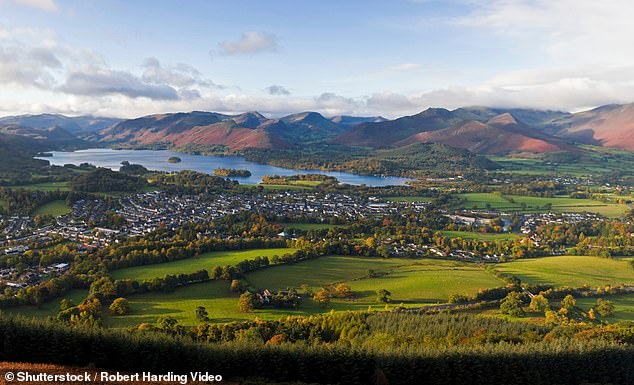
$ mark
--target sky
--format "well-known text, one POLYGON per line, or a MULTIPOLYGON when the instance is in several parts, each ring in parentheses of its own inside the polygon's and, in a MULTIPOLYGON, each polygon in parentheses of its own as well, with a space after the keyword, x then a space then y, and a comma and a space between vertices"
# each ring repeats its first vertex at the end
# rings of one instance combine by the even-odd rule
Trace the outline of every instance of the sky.
POLYGON ((466 106, 514 107, 578 111, 605 104, 634 102, 634 2, 630 0, 438 0, 239 0, 189 1, 139 0, 0 0, 0 115, 51 113, 124 117, 135 117, 155 113, 200 110, 234 113, 258 111, 270 117, 310 110, 329 116, 344 114, 393 118, 416 113, 430 107, 456 108, 466 106))

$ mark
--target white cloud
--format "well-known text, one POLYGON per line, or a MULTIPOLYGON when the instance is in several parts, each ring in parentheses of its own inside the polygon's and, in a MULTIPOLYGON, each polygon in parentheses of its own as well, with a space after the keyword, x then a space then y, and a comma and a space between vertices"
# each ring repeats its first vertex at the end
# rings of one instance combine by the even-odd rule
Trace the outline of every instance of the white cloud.
POLYGON ((219 45, 219 53, 226 55, 232 55, 253 54, 265 52, 276 52, 278 48, 277 40, 276 36, 268 33, 254 32, 252 31, 244 33, 238 41, 225 41, 219 45))
POLYGON ((150 84, 143 81, 139 78, 125 71, 114 71, 106 69, 88 72, 74 72, 69 74, 64 84, 59 87, 60 91, 71 94, 90 96, 99 96, 113 94, 120 94, 131 98, 144 97, 159 100, 174 100, 179 98, 177 91, 171 86, 164 84, 150 84))
POLYGON ((268 94, 278 96, 287 96, 291 94, 289 90, 284 87, 280 85, 273 85, 266 87, 265 90, 268 94))
MULTIPOLYGON (((492 32, 509 39, 524 39, 523 42, 533 41, 542 52, 535 52, 536 55, 544 54, 562 64, 567 63, 585 63, 620 64, 634 61, 634 51, 628 48, 634 46, 634 24, 632 20, 634 13, 634 2, 627 0, 596 1, 592 0, 507 0, 473 1, 467 1, 474 9, 472 13, 455 21, 456 25, 477 28, 492 32)), ((530 50, 535 47, 525 47, 530 50)))
POLYGON ((190 87, 194 86, 218 88, 222 88, 209 79, 205 79, 201 72, 188 64, 182 63, 166 67, 162 66, 159 60, 155 57, 151 57, 146 59, 143 65, 144 71, 141 77, 143 81, 153 84, 168 84, 179 87, 190 87))
POLYGON ((0 0, 0 6, 4 3, 32 8, 48 12, 54 12, 58 10, 58 6, 54 0, 0 0))

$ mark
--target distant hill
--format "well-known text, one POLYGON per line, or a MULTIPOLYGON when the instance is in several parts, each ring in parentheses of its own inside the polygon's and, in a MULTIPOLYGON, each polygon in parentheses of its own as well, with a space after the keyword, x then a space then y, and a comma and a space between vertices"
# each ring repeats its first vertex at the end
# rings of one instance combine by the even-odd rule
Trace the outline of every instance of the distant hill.
POLYGON ((347 127, 336 124, 315 112, 307 112, 290 115, 279 119, 269 119, 254 111, 237 115, 227 115, 197 111, 189 113, 183 113, 152 115, 135 119, 125 120, 100 132, 100 140, 111 142, 123 142, 139 144, 162 143, 169 143, 179 146, 192 144, 207 145, 216 144, 225 145, 234 150, 249 148, 286 148, 301 144, 317 142, 334 137, 346 131, 347 127))
POLYGON ((359 124, 346 133, 334 139, 333 143, 357 146, 380 147, 392 145, 409 137, 417 133, 442 129, 452 125, 460 123, 463 119, 448 110, 440 108, 430 108, 416 115, 403 117, 393 120, 378 122, 370 122, 359 124))
POLYGON ((602 106, 592 110, 576 113, 546 110, 473 106, 449 110, 441 108, 430 108, 414 115, 388 120, 379 116, 371 117, 339 116, 327 118, 316 112, 307 111, 278 118, 268 118, 257 112, 250 112, 234 115, 200 111, 158 114, 125 120, 87 116, 74 117, 52 114, 12 116, 0 118, 0 133, 23 136, 57 143, 69 143, 80 139, 104 143, 120 143, 145 145, 166 143, 181 147, 191 145, 224 145, 233 150, 256 149, 299 149, 317 145, 341 145, 351 147, 382 148, 396 148, 416 143, 438 143, 482 154, 500 154, 518 152, 531 152, 540 153, 577 151, 579 144, 589 144, 630 150, 634 151, 634 104, 602 106))
POLYGON ((49 129, 56 128, 60 128, 74 135, 95 132, 118 123, 122 119, 112 118, 96 117, 88 115, 84 116, 72 117, 56 114, 41 114, 37 115, 29 115, 9 116, 0 118, 0 125, 15 125, 30 128, 49 129))
POLYGON ((501 154, 516 151, 538 152, 539 153, 572 150, 573 148, 567 145, 560 139, 552 137, 538 131, 529 129, 519 124, 515 118, 508 112, 494 117, 485 122, 472 120, 443 129, 416 134, 396 143, 400 146, 415 143, 440 143, 456 148, 464 148, 474 153, 485 154, 501 154))
POLYGON ((617 148, 630 150, 634 150, 634 104, 628 104, 626 105, 607 105, 591 110, 568 115, 552 121, 547 127, 554 135, 565 138, 569 138, 579 142, 601 146, 617 148))

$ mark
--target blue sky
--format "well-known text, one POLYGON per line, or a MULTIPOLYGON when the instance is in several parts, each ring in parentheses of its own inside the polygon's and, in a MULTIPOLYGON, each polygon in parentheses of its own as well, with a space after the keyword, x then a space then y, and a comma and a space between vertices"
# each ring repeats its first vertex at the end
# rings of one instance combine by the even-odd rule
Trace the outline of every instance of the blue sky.
POLYGON ((468 105, 480 105, 579 110, 607 103, 634 102, 634 61, 632 23, 634 5, 624 0, 591 1, 577 0, 474 0, 258 1, 241 1, 0 0, 0 114, 56 112, 72 115, 88 114, 126 117, 173 111, 210 110, 229 112, 256 110, 272 116, 312 109, 328 115, 344 114, 396 116, 415 113, 431 106, 451 108, 468 105))

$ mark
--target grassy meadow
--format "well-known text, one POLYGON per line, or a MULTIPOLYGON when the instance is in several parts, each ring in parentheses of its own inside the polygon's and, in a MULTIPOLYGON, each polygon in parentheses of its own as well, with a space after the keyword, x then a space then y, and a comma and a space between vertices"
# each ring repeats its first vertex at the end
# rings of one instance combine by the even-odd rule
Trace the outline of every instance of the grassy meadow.
POLYGON ((452 238, 460 238, 469 240, 476 239, 488 241, 499 240, 513 240, 520 237, 520 235, 513 233, 487 233, 464 231, 441 231, 441 233, 447 237, 452 238))
POLYGON ((64 200, 56 200, 45 204, 38 207, 34 210, 33 215, 44 215, 59 216, 67 214, 71 212, 71 208, 68 206, 64 200))
POLYGON ((262 249, 240 250, 223 251, 204 253, 199 256, 165 263, 126 268, 112 271, 111 276, 114 279, 131 279, 142 280, 183 273, 192 273, 202 269, 209 270, 216 266, 234 265, 244 260, 252 260, 259 256, 263 257, 266 256, 270 258, 275 255, 281 256, 285 254, 292 254, 297 249, 289 248, 272 248, 270 249, 262 249))
POLYGON ((634 270, 627 261, 588 256, 554 256, 550 257, 520 260, 496 265, 497 269, 503 272, 515 275, 523 282, 531 284, 540 284, 553 285, 559 287, 581 287, 585 285, 592 287, 623 284, 634 284, 634 270))
POLYGON ((470 209, 484 209, 488 207, 502 211, 523 212, 544 212, 548 211, 559 212, 590 212, 595 213, 609 217, 620 217, 629 211, 629 207, 625 204, 607 203, 590 199, 578 199, 561 196, 549 198, 508 195, 503 195, 491 193, 467 193, 456 195, 465 201, 461 204, 461 208, 470 209), (549 211, 546 205, 551 205, 549 211))

